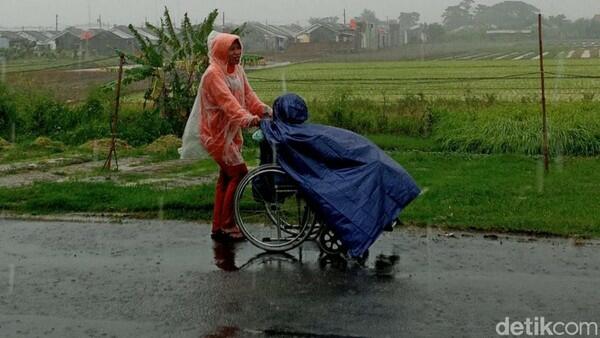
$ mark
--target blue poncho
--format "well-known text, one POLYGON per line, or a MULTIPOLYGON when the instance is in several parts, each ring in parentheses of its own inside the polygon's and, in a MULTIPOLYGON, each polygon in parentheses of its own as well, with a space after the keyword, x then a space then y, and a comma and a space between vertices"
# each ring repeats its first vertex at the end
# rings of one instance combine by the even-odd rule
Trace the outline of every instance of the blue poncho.
POLYGON ((274 104, 274 119, 261 121, 261 129, 267 142, 277 148, 277 162, 298 184, 312 208, 316 211, 320 219, 334 230, 352 256, 361 256, 379 236, 386 225, 391 224, 405 207, 419 195, 420 190, 413 179, 403 168, 369 140, 348 130, 316 124, 303 123, 308 119, 308 111, 304 100, 295 94, 287 94, 278 98, 274 104))

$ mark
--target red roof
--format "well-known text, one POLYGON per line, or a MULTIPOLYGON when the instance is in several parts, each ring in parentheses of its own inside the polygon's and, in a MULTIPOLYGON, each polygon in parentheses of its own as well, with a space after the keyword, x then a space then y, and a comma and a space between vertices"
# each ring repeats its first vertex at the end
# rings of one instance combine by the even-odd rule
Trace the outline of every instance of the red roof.
POLYGON ((83 33, 82 31, 80 38, 83 40, 89 40, 95 35, 90 31, 84 31, 83 33))

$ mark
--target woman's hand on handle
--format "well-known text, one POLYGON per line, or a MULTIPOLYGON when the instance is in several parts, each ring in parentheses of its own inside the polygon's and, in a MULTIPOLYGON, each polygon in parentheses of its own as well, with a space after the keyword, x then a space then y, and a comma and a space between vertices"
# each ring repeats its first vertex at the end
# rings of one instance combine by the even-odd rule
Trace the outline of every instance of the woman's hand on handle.
POLYGON ((263 118, 267 118, 271 119, 273 116, 273 110, 267 105, 265 105, 263 111, 263 118))
POLYGON ((250 127, 258 127, 260 124, 261 118, 257 116, 254 116, 252 120, 251 119, 250 127))

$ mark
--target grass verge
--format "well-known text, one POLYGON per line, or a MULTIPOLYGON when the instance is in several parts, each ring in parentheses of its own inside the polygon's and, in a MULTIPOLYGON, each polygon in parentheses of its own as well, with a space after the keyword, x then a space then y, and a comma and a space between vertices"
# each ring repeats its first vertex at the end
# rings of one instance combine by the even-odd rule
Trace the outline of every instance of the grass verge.
MULTIPOLYGON (((415 151, 407 152, 392 152, 392 157, 404 166, 413 176, 425 192, 403 212, 402 219, 407 223, 425 226, 433 225, 462 230, 470 229, 536 233, 569 236, 600 237, 600 212, 597 207, 600 203, 600 162, 598 158, 560 157, 553 160, 550 174, 544 174, 540 158, 512 155, 479 155, 436 153, 415 151)), ((209 219, 212 210, 214 193, 214 184, 183 188, 161 189, 150 186, 121 186, 108 182, 96 183, 68 182, 62 183, 38 183, 31 186, 13 189, 0 188, 0 211, 36 214, 48 214, 74 212, 106 212, 133 213, 149 217, 180 219, 209 219)), ((207 174, 210 166, 202 167, 201 174, 207 174)))

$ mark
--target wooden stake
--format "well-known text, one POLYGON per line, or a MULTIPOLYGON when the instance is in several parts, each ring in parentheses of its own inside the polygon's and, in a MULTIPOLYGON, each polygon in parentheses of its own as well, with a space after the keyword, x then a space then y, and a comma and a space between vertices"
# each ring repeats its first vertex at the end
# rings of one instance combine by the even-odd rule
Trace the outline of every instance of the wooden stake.
POLYGON ((541 81, 541 102, 542 106, 543 128, 543 145, 544 167, 545 172, 548 173, 549 171, 549 158, 548 141, 547 120, 546 103, 545 88, 544 63, 543 46, 542 23, 542 16, 540 13, 538 16, 539 44, 540 67, 541 81))
POLYGON ((120 105, 120 98, 122 78, 123 72, 123 68, 125 61, 125 55, 121 53, 120 55, 120 59, 118 75, 118 79, 116 89, 116 94, 115 111, 112 117, 111 122, 111 131, 112 135, 109 153, 108 152, 108 157, 104 164, 103 169, 106 170, 110 170, 113 156, 114 156, 116 168, 118 171, 118 161, 116 147, 117 128, 118 116, 120 105))

